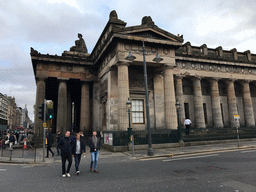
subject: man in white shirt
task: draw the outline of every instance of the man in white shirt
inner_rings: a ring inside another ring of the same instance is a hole
[[[80,173],[79,168],[79,166],[81,158],[82,153],[86,154],[85,144],[83,140],[80,138],[80,134],[78,133],[76,133],[76,140],[77,141],[73,142],[73,150],[72,150],[74,158],[75,158],[75,164],[76,174],[78,175]]]
[[[188,117],[186,120],[185,118],[184,124],[186,128],[186,135],[189,135],[190,131],[190,124],[192,123],[190,119]]]

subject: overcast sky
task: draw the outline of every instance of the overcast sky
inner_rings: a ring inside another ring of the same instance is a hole
[[[33,106],[35,103],[36,87],[30,54],[30,46],[43,54],[47,53],[61,55],[64,50],[68,50],[74,43],[77,38],[77,33],[82,33],[90,54],[93,49],[95,44],[109,19],[109,14],[112,10],[116,10],[119,19],[127,22],[127,26],[140,25],[143,16],[151,16],[157,26],[175,35],[180,34],[184,34],[184,43],[190,41],[192,45],[199,46],[206,43],[209,48],[215,48],[221,45],[225,51],[235,48],[240,52],[248,50],[256,54],[256,1],[242,0],[185,0],[179,1],[175,0],[160,0],[156,1],[146,0],[90,0],[0,0],[0,92],[9,96],[14,96],[18,106],[24,108],[26,103],[28,108],[30,118],[34,121]]]

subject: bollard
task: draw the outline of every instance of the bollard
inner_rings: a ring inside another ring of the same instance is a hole
[[[24,156],[24,147],[22,150],[22,159]]]
[[[35,149],[34,158],[34,162],[36,162],[36,147],[33,149]]]
[[[11,161],[12,157],[12,150],[10,150],[10,156],[9,161]]]
[[[27,146],[26,139],[24,139],[24,145],[23,149],[27,149]]]
[[[1,156],[2,158],[3,156],[3,143],[2,143]]]
[[[132,137],[132,157],[134,157],[134,135],[130,136]]]

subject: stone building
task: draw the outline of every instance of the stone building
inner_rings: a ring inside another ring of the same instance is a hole
[[[214,127],[218,128],[235,126],[234,115],[240,115],[240,126],[254,127],[256,114],[256,64],[256,55],[249,52],[251,51],[239,52],[235,49],[223,51],[222,47],[209,48],[204,43],[201,47],[193,46],[188,42],[184,43],[183,36],[175,35],[156,26],[150,16],[143,17],[141,25],[126,27],[126,23],[118,18],[116,11],[111,11],[108,21],[92,52],[88,54],[81,34],[70,51],[64,51],[61,56],[56,55],[42,54],[31,48],[31,56],[37,87],[36,97],[35,132],[42,133],[42,120],[38,119],[38,106],[42,104],[45,99],[54,101],[54,109],[53,130],[59,130],[64,131],[71,128],[73,122],[76,130],[88,133],[94,130],[100,131],[109,130],[127,130],[128,124],[128,116],[126,108],[128,97],[132,102],[132,128],[136,130],[146,130],[145,97],[143,66],[142,43],[145,42],[148,77],[150,122],[151,128],[158,129],[177,129],[177,117],[175,105],[177,99],[181,103],[180,120],[182,124],[186,116],[193,121],[192,127],[199,128]],[[125,59],[130,52],[136,57],[132,62]],[[164,59],[158,63],[153,61],[157,53]]]

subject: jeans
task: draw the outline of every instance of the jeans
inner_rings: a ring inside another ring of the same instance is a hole
[[[75,165],[76,171],[79,171],[79,166],[81,158],[81,154],[76,154],[74,155],[75,161]]]
[[[65,174],[70,172],[70,170],[72,163],[72,154],[62,154],[61,158],[62,156],[62,174]],[[68,160],[68,162],[67,173],[65,167],[66,163],[66,160]]]
[[[91,152],[91,163],[90,167],[92,168],[94,162],[94,170],[97,170],[97,164],[99,153],[99,151],[95,151],[97,152]]]

